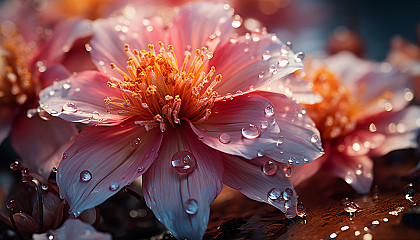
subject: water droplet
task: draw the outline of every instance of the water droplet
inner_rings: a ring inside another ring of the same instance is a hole
[[[266,117],[270,117],[274,115],[275,111],[274,107],[270,105],[268,106],[264,109],[265,115]]]
[[[277,200],[281,195],[280,189],[279,191],[277,188],[272,188],[268,193],[268,198],[272,200]]]
[[[130,145],[133,147],[138,147],[140,145],[141,141],[141,140],[138,136],[137,138],[133,138],[130,142]]]
[[[52,109],[50,113],[50,115],[55,116],[61,115],[60,114],[57,110],[53,109]]]
[[[284,190],[283,197],[285,201],[286,199],[286,201],[291,199],[293,196],[293,190],[289,188],[287,188]]]
[[[21,169],[21,165],[19,161],[14,161],[14,162],[10,164],[10,169],[14,171],[20,171]]]
[[[295,158],[291,156],[288,161],[289,164],[293,164],[294,163],[296,159]]]
[[[305,57],[305,54],[303,52],[299,52],[297,53],[296,53],[295,57],[295,61],[299,63],[303,61]]]
[[[312,138],[309,140],[313,143],[317,143],[319,140],[319,139],[318,135],[314,134],[310,137]]]
[[[41,187],[41,189],[45,191],[48,190],[48,186],[46,184],[42,184]]]
[[[137,169],[137,173],[141,173],[144,169],[144,167],[140,167]]]
[[[271,57],[270,53],[268,50],[264,52],[262,56],[262,59],[265,60],[269,60]]]
[[[47,240],[54,240],[55,236],[54,235],[54,231],[52,230],[48,230],[46,233]]]
[[[263,165],[262,170],[265,175],[269,175],[270,176],[276,174],[277,170],[278,170],[278,166],[277,165],[274,161],[270,160],[269,160]]]
[[[83,182],[89,182],[92,178],[92,174],[87,170],[83,170],[80,174],[80,181]]]
[[[283,165],[283,170],[284,176],[288,178],[291,177],[292,171],[291,167],[289,167],[285,165],[284,167]]]
[[[297,208],[298,216],[302,218],[306,217],[306,210],[304,204],[301,202],[300,201],[297,205]]]
[[[193,215],[197,213],[198,209],[198,202],[194,199],[188,199],[185,203],[185,210],[187,214]]]
[[[119,189],[119,184],[116,182],[112,182],[109,187],[110,192],[111,191],[115,191]]]
[[[352,213],[360,211],[360,208],[357,203],[350,201],[344,203],[344,210],[348,213]]]
[[[347,226],[343,226],[342,228],[341,226],[341,231],[346,231],[351,227]]]
[[[331,233],[329,237],[332,239],[333,239],[337,237],[337,234],[335,233]]]
[[[285,44],[286,46],[284,47],[288,50],[291,50],[293,46],[291,41],[287,41]]]
[[[284,203],[284,207],[287,209],[289,209],[292,205],[292,201],[290,200],[286,200]]]
[[[277,141],[276,144],[276,146],[280,146],[284,141],[284,137],[282,136],[280,136]]]
[[[179,173],[184,174],[188,174],[192,172],[196,167],[197,163],[196,159],[193,154],[187,151],[179,151],[173,155],[171,162],[172,165]]]
[[[278,61],[278,66],[281,67],[286,67],[289,63],[289,61],[287,57],[280,57]]]
[[[250,52],[249,51],[249,48],[244,48],[243,52],[244,51],[246,53]]]
[[[263,78],[264,76],[264,72],[262,71],[258,76],[259,78]]]
[[[206,55],[208,59],[212,59],[213,57],[213,53],[211,52],[207,53]]]
[[[234,15],[232,22],[232,27],[235,28],[239,28],[242,24],[243,20],[241,16],[239,15]]]
[[[257,157],[263,157],[265,153],[263,149],[261,149],[257,151]]]
[[[63,105],[62,110],[68,112],[76,112],[77,110],[77,106],[73,103],[67,103]]]
[[[269,67],[269,72],[272,73],[276,70],[276,66],[272,65]]]
[[[248,124],[246,127],[242,128],[242,136],[245,138],[250,139],[254,139],[260,136],[260,131],[258,127],[256,125],[252,124]]]
[[[268,121],[263,121],[261,124],[261,129],[263,130],[267,129],[268,125]]]
[[[49,93],[48,91],[49,96],[54,96],[56,92],[54,91],[56,90],[49,90]]]
[[[11,211],[13,211],[16,205],[15,202],[16,201],[12,199],[6,202],[6,208]]]
[[[27,117],[30,118],[34,117],[37,112],[37,109],[33,108],[35,109],[28,109],[27,113]]]
[[[231,139],[231,136],[227,133],[222,133],[219,137],[219,141],[224,144],[226,144],[230,143]]]

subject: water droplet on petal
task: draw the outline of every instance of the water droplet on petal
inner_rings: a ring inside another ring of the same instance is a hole
[[[49,96],[54,96],[56,92],[54,91],[56,90],[49,90],[49,93],[48,91]]]
[[[271,57],[271,55],[269,51],[268,50],[263,53],[262,58],[264,60],[269,60]]]
[[[287,209],[291,208],[292,204],[292,201],[290,200],[286,200],[284,203],[284,207]]]
[[[275,111],[274,107],[270,105],[268,106],[264,109],[265,115],[266,117],[270,117],[274,115]]]
[[[354,180],[354,177],[351,171],[348,171],[345,177],[344,176],[344,180],[349,184],[352,184]]]
[[[276,66],[272,65],[269,67],[269,72],[272,73],[276,70]]]
[[[69,90],[71,88],[71,84],[68,80],[66,83],[64,83],[62,87],[64,88],[62,89]]]
[[[231,139],[231,136],[227,133],[222,133],[219,137],[219,141],[224,144],[226,144],[230,143]]]
[[[267,129],[268,125],[269,125],[268,122],[269,121],[263,121],[261,124],[261,129],[263,130]]]
[[[87,170],[83,170],[80,174],[80,181],[83,182],[89,182],[92,178],[92,174]]]
[[[140,145],[141,141],[141,140],[138,136],[137,138],[133,138],[130,142],[130,145],[133,147],[138,147]]]
[[[244,48],[243,52],[244,51],[246,53],[250,52],[249,51],[249,48]]]
[[[306,215],[306,210],[304,204],[301,202],[300,201],[297,205],[297,209],[298,215],[299,217],[304,218]]]
[[[27,117],[30,118],[34,117],[37,112],[37,109],[33,108],[35,109],[28,109],[27,113]]]
[[[360,211],[360,208],[357,203],[350,201],[344,203],[344,210],[349,213],[352,213]]]
[[[263,157],[265,153],[263,149],[261,149],[257,151],[257,157]]]
[[[109,187],[110,192],[111,191],[115,191],[119,189],[119,184],[116,182],[112,182]]]
[[[291,41],[287,41],[285,44],[286,46],[284,47],[288,50],[291,50],[293,46]]]
[[[287,176],[287,178],[291,177],[292,171],[291,167],[289,167],[285,165],[284,167],[283,165],[283,172],[286,178]]]
[[[263,165],[262,170],[265,175],[269,175],[270,176],[276,174],[278,168],[277,164],[273,161],[271,160],[269,160]]]
[[[299,52],[297,53],[296,53],[295,57],[295,61],[299,63],[303,61],[305,57],[305,54],[303,52]]]
[[[318,135],[314,134],[310,137],[312,138],[309,140],[313,143],[317,143],[319,140],[319,139]]]
[[[293,190],[289,188],[287,188],[284,190],[283,197],[285,201],[286,199],[286,201],[291,199],[293,196]]]
[[[194,199],[188,199],[185,203],[185,210],[187,214],[193,215],[197,213],[198,209],[198,202]]]
[[[258,76],[259,78],[263,78],[264,76],[264,72],[262,71]]]
[[[196,159],[193,154],[187,151],[179,151],[173,155],[171,162],[172,165],[179,173],[184,174],[188,174],[192,172],[196,167],[197,163]]]
[[[252,124],[248,124],[246,127],[242,128],[242,136],[245,138],[250,139],[254,139],[260,136],[260,131],[258,127],[256,125]]]
[[[272,200],[277,200],[281,195],[280,189],[279,191],[277,188],[272,188],[268,193],[268,198]]]
[[[9,210],[13,211],[16,205],[15,202],[16,201],[12,199],[6,202],[6,208]]]
[[[77,106],[73,103],[67,103],[63,105],[62,110],[68,112],[76,112],[77,110]]]
[[[284,137],[282,136],[280,136],[277,141],[276,144],[276,146],[280,146],[284,141]]]
[[[47,240],[54,240],[55,239],[54,232],[53,230],[48,230],[46,233]]]
[[[286,67],[289,63],[289,61],[287,57],[280,57],[278,61],[278,66],[281,67]]]
[[[50,113],[50,115],[55,116],[61,115],[60,114],[57,110],[53,109],[52,109]]]
[[[294,157],[290,157],[288,161],[289,164],[293,164],[294,163],[296,159]]]

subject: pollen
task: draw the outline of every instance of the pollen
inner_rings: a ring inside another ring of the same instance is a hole
[[[14,27],[4,23],[0,25],[0,105],[2,106],[13,107],[26,104],[31,100],[33,100],[33,84],[31,80],[31,74],[29,70],[29,65],[28,63],[31,58],[30,50],[21,36]]]
[[[183,60],[179,66],[172,45],[166,47],[160,42],[157,50],[154,45],[149,44],[149,51],[135,49],[131,50],[130,46],[126,44],[124,50],[127,55],[127,59],[125,70],[113,63],[110,64],[111,68],[121,74],[121,78],[111,78],[108,85],[121,91],[121,98],[115,97],[109,97],[104,101],[107,105],[108,111],[115,112],[126,115],[136,115],[143,119],[135,122],[138,126],[145,126],[147,130],[158,126],[162,132],[169,126],[175,127],[181,124],[181,119],[185,118],[194,123],[199,123],[204,121],[211,115],[211,110],[218,95],[214,88],[221,80],[221,75],[213,76],[215,72],[215,67],[208,67],[209,60],[212,55],[206,48],[196,49],[194,56],[187,51]]]

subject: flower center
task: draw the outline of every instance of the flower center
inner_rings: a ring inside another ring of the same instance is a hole
[[[31,80],[31,74],[29,70],[29,66],[28,61],[30,57],[30,50],[26,45],[23,39],[11,25],[9,29],[7,26],[2,25],[0,28],[0,105],[5,106],[12,107],[25,104],[33,97],[33,88]]]
[[[116,111],[120,114],[135,115],[140,116],[143,120],[135,122],[140,126],[144,126],[148,129],[158,126],[164,132],[168,124],[174,127],[180,124],[180,119],[186,118],[195,123],[201,122],[207,119],[210,115],[214,102],[218,95],[213,89],[221,80],[221,75],[218,75],[212,80],[215,70],[214,66],[206,73],[204,69],[212,55],[206,48],[197,49],[194,57],[187,51],[183,63],[179,69],[177,59],[173,50],[173,46],[169,45],[166,50],[163,44],[159,41],[159,53],[157,54],[153,45],[149,44],[150,51],[145,51],[131,50],[128,44],[125,45],[125,51],[128,55],[128,59],[125,72],[112,62],[110,67],[122,74],[122,79],[112,77],[107,85],[121,90],[122,98],[110,97],[104,100],[107,105],[108,111]]]
[[[338,78],[324,66],[319,69],[312,72],[307,70],[305,77],[306,79],[310,79],[313,83],[313,90],[323,97],[323,101],[313,105],[306,106],[308,113],[313,120],[320,131],[323,138],[328,139],[333,139],[343,135],[355,129],[356,123],[356,115],[357,99],[353,99],[351,90],[344,85],[339,78]]]

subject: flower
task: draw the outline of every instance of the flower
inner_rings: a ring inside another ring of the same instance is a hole
[[[273,34],[257,32],[243,36],[234,36],[232,24],[232,9],[226,4],[200,2],[182,6],[167,27],[158,17],[126,20],[122,17],[95,20],[92,24],[93,33],[89,51],[99,71],[86,71],[78,73],[47,88],[41,92],[40,106],[49,113],[69,121],[89,124],[78,136],[73,145],[66,150],[58,168],[57,181],[61,195],[70,203],[70,211],[77,216],[84,210],[96,206],[142,175],[143,191],[146,202],[156,216],[177,238],[200,239],[205,232],[209,216],[209,206],[220,192],[223,183],[258,201],[269,203],[286,213],[287,218],[296,215],[297,194],[285,175],[280,171],[286,163],[297,165],[309,163],[323,154],[318,131],[301,106],[280,92],[288,94],[302,102],[309,103],[319,100],[319,96],[311,92],[307,83],[299,82],[292,84],[291,80],[283,77],[302,67],[303,53],[295,54]],[[301,89],[296,95],[291,91],[297,87]]]
[[[39,234],[34,234],[33,237],[34,240],[44,240],[55,239],[70,240],[68,239],[77,240],[84,240],[88,239],[93,240],[111,240],[112,238],[109,233],[104,233],[98,232],[91,226],[77,219],[69,219],[64,222],[63,226],[58,229],[54,231],[48,231],[47,233]]]
[[[419,129],[420,110],[418,106],[407,106],[414,97],[411,88],[412,76],[396,71],[390,64],[384,63],[380,64],[362,60],[347,52],[343,52],[325,60],[325,64],[320,67],[307,67],[306,78],[313,83],[313,89],[323,97],[324,101],[307,107],[308,113],[314,121],[321,133],[322,139],[326,154],[317,161],[306,166],[296,166],[292,178],[292,183],[297,184],[313,175],[321,168],[327,169],[332,174],[343,179],[359,193],[365,193],[369,192],[373,179],[373,164],[371,157],[384,155],[392,150],[417,147],[416,137]]]

